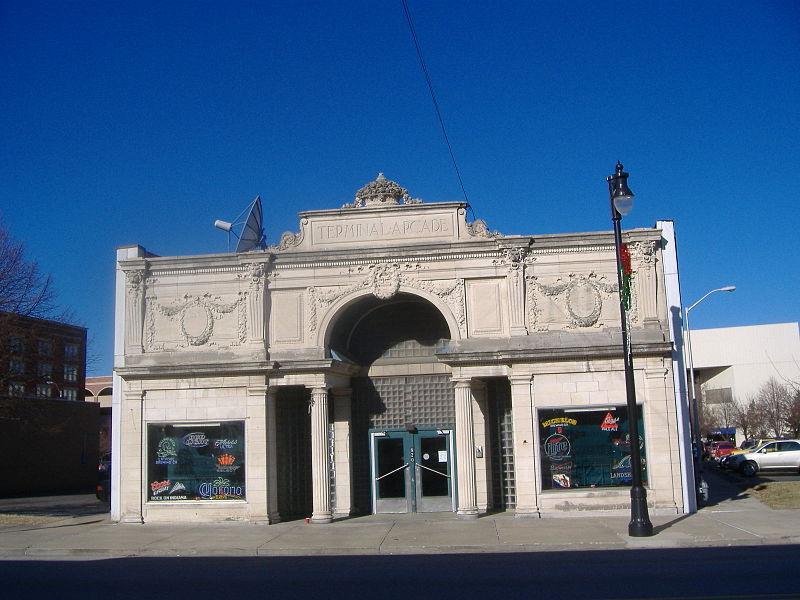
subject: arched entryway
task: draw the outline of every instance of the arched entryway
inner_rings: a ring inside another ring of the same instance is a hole
[[[359,373],[351,379],[351,462],[353,489],[353,512],[363,513],[376,512],[444,511],[454,510],[455,474],[453,430],[455,422],[454,388],[448,367],[437,360],[436,353],[445,350],[451,334],[447,321],[431,302],[410,293],[399,293],[385,301],[370,295],[351,303],[336,319],[329,337],[329,350],[332,357],[357,364]]]

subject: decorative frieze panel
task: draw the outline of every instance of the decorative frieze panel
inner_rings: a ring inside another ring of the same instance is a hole
[[[348,295],[361,291],[368,291],[378,298],[385,300],[394,297],[402,287],[417,289],[438,297],[448,306],[457,322],[461,335],[465,334],[466,320],[464,302],[464,283],[462,279],[448,280],[423,280],[413,274],[422,268],[419,264],[406,262],[402,263],[378,263],[349,269],[349,276],[354,279],[361,274],[361,278],[349,286],[312,287],[308,289],[309,308],[308,328],[311,333],[315,333],[319,324],[319,320],[328,308],[338,300]]]
[[[166,304],[160,302],[156,296],[148,296],[146,300],[146,331],[145,352],[152,352],[185,349],[200,349],[204,347],[234,347],[243,344],[247,338],[247,291],[238,292],[236,300],[225,302],[220,296],[187,294]]]
[[[601,323],[601,315],[608,300],[612,300],[611,306],[616,306],[618,285],[607,281],[606,276],[598,277],[595,273],[583,274],[570,273],[566,278],[560,277],[549,283],[536,276],[527,276],[527,311],[529,327],[533,330],[543,331],[556,328],[560,325],[571,328],[599,327]]]

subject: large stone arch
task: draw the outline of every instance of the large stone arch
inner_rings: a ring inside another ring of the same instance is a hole
[[[370,289],[356,291],[345,295],[331,304],[321,318],[317,334],[316,345],[325,349],[325,353],[329,356],[331,338],[338,320],[343,317],[346,313],[358,303],[370,297],[378,298]],[[445,321],[449,334],[449,340],[456,340],[461,339],[461,330],[459,326],[459,321],[446,303],[438,296],[429,292],[405,285],[399,285],[397,293],[385,299],[391,302],[392,298],[406,296],[414,297],[423,301],[437,311]]]

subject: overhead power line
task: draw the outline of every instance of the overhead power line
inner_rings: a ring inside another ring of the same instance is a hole
[[[412,38],[427,84],[432,100],[451,159],[463,194],[468,205],[469,202],[465,188],[449,138],[447,134],[443,118],[436,97],[430,76],[425,63],[406,0],[401,0],[406,18]]]

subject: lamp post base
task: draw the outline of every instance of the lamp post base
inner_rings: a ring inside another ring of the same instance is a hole
[[[646,491],[643,487],[637,486],[631,487],[631,520],[628,526],[628,534],[632,537],[648,537],[653,535],[653,526],[649,518],[646,496]]]

